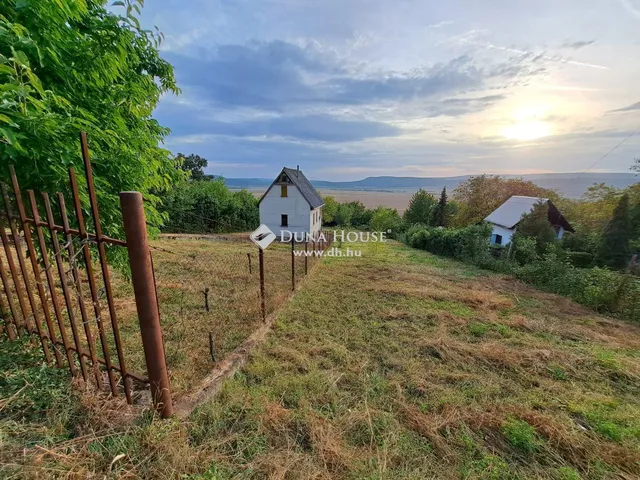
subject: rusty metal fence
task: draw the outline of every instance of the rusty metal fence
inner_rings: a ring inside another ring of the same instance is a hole
[[[91,215],[85,221],[76,171],[69,168],[70,197],[73,204],[72,216],[78,225],[72,229],[63,193],[58,193],[53,203],[46,192],[38,195],[32,190],[26,191],[31,217],[28,213],[13,165],[9,167],[11,188],[0,184],[3,200],[0,215],[0,239],[2,246],[0,269],[3,291],[0,295],[0,309],[7,337],[11,340],[25,336],[40,344],[47,363],[68,368],[73,376],[81,375],[86,382],[93,379],[100,389],[106,383],[112,395],[116,396],[123,390],[128,403],[133,403],[133,383],[150,384],[154,402],[164,416],[169,416],[172,408],[163,352],[157,350],[162,348],[162,337],[153,339],[155,346],[145,338],[145,331],[159,326],[159,318],[146,319],[140,314],[140,325],[145,356],[155,348],[155,356],[150,356],[146,365],[149,377],[129,371],[125,360],[106,249],[107,244],[128,248],[134,287],[145,281],[136,279],[146,267],[137,265],[149,255],[141,196],[138,192],[121,193],[121,206],[134,205],[123,215],[126,237],[133,236],[132,241],[127,242],[103,235],[86,135],[81,133],[81,146]],[[136,235],[135,219],[143,221],[144,238]],[[136,292],[136,304],[140,313],[144,299]],[[95,272],[94,254],[99,264],[100,275]],[[88,232],[87,223],[94,225],[95,232]],[[157,372],[164,367],[165,376]],[[155,301],[155,292],[150,297]]]

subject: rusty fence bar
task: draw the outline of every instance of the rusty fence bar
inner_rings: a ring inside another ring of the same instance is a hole
[[[76,253],[73,244],[73,238],[69,224],[64,197],[62,193],[58,192],[58,200],[61,218],[62,219],[68,258],[71,269],[71,273],[77,296],[77,301],[80,312],[89,351],[89,357],[91,361],[96,382],[99,388],[102,388],[103,384],[95,349],[95,345],[85,304],[81,278],[76,260]]]
[[[41,281],[40,271],[33,245],[30,229],[28,225],[22,222],[25,242],[26,242],[39,296],[40,296],[43,311],[48,332],[48,337],[44,336],[40,321],[37,306],[24,260],[22,256],[22,251],[19,247],[20,241],[14,221],[9,221],[17,256],[19,260],[25,287],[38,333],[44,345],[47,339],[52,343],[57,366],[62,366],[61,356],[57,347],[57,339],[54,332],[47,301]],[[21,220],[27,217],[26,216],[20,190],[13,166],[10,166],[10,173],[14,191],[16,202]],[[4,192],[6,211],[9,217],[11,214],[9,196]]]
[[[75,314],[73,306],[73,300],[70,293],[67,282],[66,274],[57,232],[52,227],[54,223],[53,213],[48,195],[44,192],[42,195],[44,203],[47,221],[54,252],[54,256],[65,303],[67,309],[70,325],[83,379],[87,380],[87,369],[85,355],[80,338],[76,322]],[[34,218],[36,210],[35,197],[32,201],[34,208]],[[64,326],[60,323],[61,332],[65,331]],[[66,344],[65,336],[63,334],[63,340]]]
[[[76,375],[75,363],[68,340],[66,329],[63,324],[62,312],[61,311],[55,286],[55,281],[49,260],[48,252],[43,232],[41,227],[37,226],[35,230],[41,255],[45,276],[49,290],[50,298],[52,302],[55,315],[68,363],[72,376]],[[35,196],[33,190],[27,190],[33,215],[37,222],[40,222],[38,208]],[[41,296],[44,303],[47,299]],[[64,276],[60,279],[64,284]]]
[[[96,284],[92,261],[90,248],[86,241],[82,241],[82,249],[91,298],[102,350],[111,392],[115,397],[118,394],[116,382],[110,357],[110,353],[102,318],[102,310],[100,305],[98,288]],[[87,238],[86,226],[84,220],[75,170],[70,167],[69,176],[72,196],[80,237],[83,239]]]
[[[131,380],[146,384],[152,383],[151,388],[163,417],[171,414],[172,409],[163,344],[155,364],[147,363],[149,378],[128,371],[122,346],[105,245],[127,246],[130,252],[135,251],[127,242],[104,235],[102,230],[86,135],[81,133],[80,142],[89,203],[89,223],[93,225],[94,232],[88,231],[76,175],[73,168],[69,169],[70,190],[77,228],[71,227],[65,204],[65,195],[57,193],[58,212],[54,213],[53,201],[46,192],[40,198],[31,189],[27,191],[31,217],[27,216],[21,190],[14,167],[9,165],[12,192],[0,182],[0,240],[4,254],[0,258],[0,331],[11,341],[27,334],[35,342],[37,336],[47,363],[68,368],[73,376],[81,375],[84,380],[94,379],[99,388],[103,388],[105,372],[112,396],[117,396],[122,386],[128,403],[133,401]],[[139,311],[145,355],[148,344],[148,322],[145,316],[155,312],[157,331],[161,338],[158,304],[151,262],[151,281],[145,278],[145,285],[153,290],[155,311],[147,305]],[[96,278],[92,256],[95,247],[103,279]],[[111,360],[108,326],[113,334],[113,344],[117,353],[117,363]],[[106,296],[109,320],[103,317],[105,310],[101,306],[101,293]],[[88,282],[90,299],[85,300],[83,282]],[[129,262],[133,265],[145,260],[143,254],[140,258],[131,257]],[[98,330],[100,350],[96,344],[94,327]],[[146,229],[144,214],[140,206],[142,226]],[[163,368],[159,375],[157,365],[161,360]],[[136,295],[136,305],[145,300]],[[151,257],[146,243],[146,255]],[[87,301],[93,306],[90,313]],[[56,223],[56,215],[63,225]],[[249,267],[251,271],[251,259],[249,255]]]
[[[105,246],[102,240],[102,231],[96,194],[94,184],[86,134],[84,131],[80,134],[82,155],[85,168],[85,174],[96,236],[96,240],[104,283],[105,290],[117,355],[121,370],[123,383],[127,400],[130,404],[132,401],[132,395],[130,383],[127,374],[124,356],[119,331],[119,329],[110,278],[110,274],[106,254]]]
[[[173,415],[173,408],[160,321],[156,289],[147,234],[142,194],[138,192],[121,192],[120,197],[132,279],[146,363],[150,381],[152,398],[163,419]]]
[[[13,295],[11,295],[11,285],[2,261],[0,257],[0,275],[2,279],[2,282],[12,316],[12,322],[15,327],[16,333],[19,337],[21,325],[28,334],[30,329],[26,325],[22,325],[19,321],[18,311],[13,300]],[[10,268],[11,275],[13,276],[15,272],[15,266],[14,266],[10,248],[8,248],[8,240],[6,237],[4,224],[0,221],[0,234],[2,234],[2,242],[5,248],[5,251]],[[24,319],[24,302],[20,301],[20,306],[23,310],[23,321]],[[17,290],[17,294],[20,300],[21,292]]]

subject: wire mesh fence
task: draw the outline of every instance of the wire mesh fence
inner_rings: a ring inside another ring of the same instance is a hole
[[[172,389],[179,394],[191,390],[209,373],[214,365],[237,347],[261,325],[265,317],[270,315],[290,297],[293,288],[305,278],[305,270],[309,273],[319,258],[292,255],[291,243],[275,242],[260,254],[260,250],[249,239],[247,235],[163,235],[159,240],[152,242],[153,257],[168,366],[171,373]],[[134,318],[122,317],[123,330]],[[294,249],[304,251],[304,243],[296,243]],[[132,364],[140,363],[132,349]],[[262,262],[263,280],[261,289],[261,258]],[[264,300],[264,313],[261,308]]]

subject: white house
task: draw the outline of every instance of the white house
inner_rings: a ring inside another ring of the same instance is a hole
[[[506,245],[510,243],[512,238],[523,215],[531,212],[536,204],[540,202],[545,202],[548,206],[548,218],[551,225],[557,233],[557,238],[561,239],[566,231],[571,232],[575,231],[555,206],[549,199],[545,198],[522,196],[512,196],[498,208],[485,218],[485,221],[492,225],[491,245]]]
[[[260,222],[270,228],[276,235],[281,237],[283,229],[295,233],[312,235],[321,230],[322,222],[322,208],[325,202],[299,168],[293,169],[285,167],[270,186],[261,198],[259,202]]]

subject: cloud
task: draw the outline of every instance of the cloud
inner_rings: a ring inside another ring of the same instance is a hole
[[[629,111],[640,110],[640,102],[638,102],[628,106],[610,111],[610,113],[617,112],[624,112]]]
[[[353,106],[389,102],[406,102],[479,90],[493,79],[514,80],[522,76],[530,76],[543,72],[544,68],[538,58],[526,54],[497,63],[480,66],[469,55],[461,55],[448,61],[408,71],[394,71],[374,70],[366,65],[349,63],[315,46],[301,46],[281,41],[255,42],[245,45],[223,45],[199,59],[169,52],[166,57],[175,65],[179,84],[194,91],[202,101],[218,107],[250,107],[273,111],[280,111],[311,106]]]
[[[595,41],[596,40],[591,40],[589,41],[582,41],[566,42],[562,44],[560,48],[567,48],[577,50],[590,45],[594,43]]]
[[[472,98],[449,98],[433,104],[431,112],[427,114],[428,117],[449,116],[455,117],[481,111],[493,105],[506,98],[506,95],[498,94]]]
[[[187,121],[182,122],[172,128],[172,133],[179,136],[183,135],[183,143],[197,143],[215,135],[234,137],[258,137],[325,142],[347,142],[375,138],[395,136],[401,134],[401,129],[387,123],[374,121],[340,118],[324,114],[298,116],[284,116],[268,118],[263,118],[241,122],[224,122],[203,118],[190,117]]]

